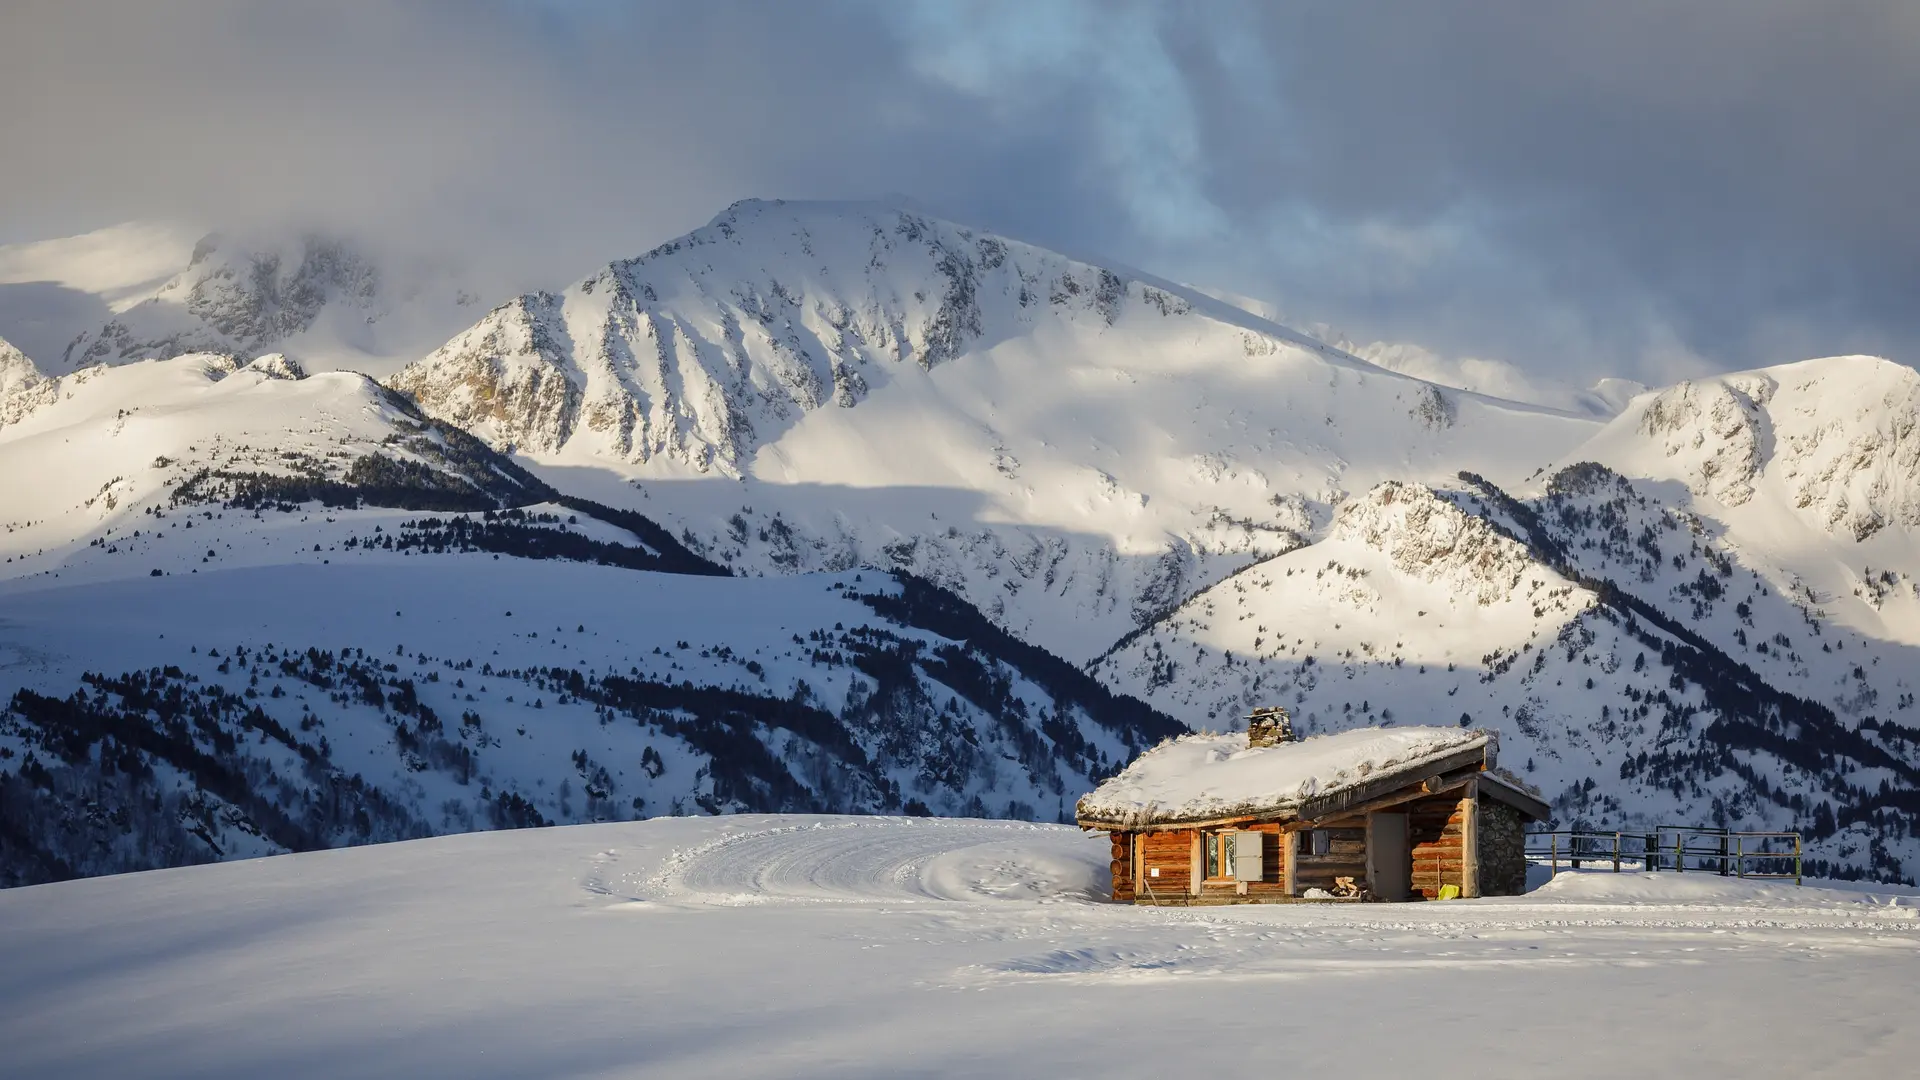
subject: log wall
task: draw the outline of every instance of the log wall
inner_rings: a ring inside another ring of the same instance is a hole
[[[1133,862],[1134,834],[1126,832],[1113,832],[1109,834],[1111,842],[1111,860],[1110,865],[1113,899],[1118,902],[1130,902],[1134,901]]]
[[[1367,831],[1356,817],[1348,817],[1337,827],[1330,828],[1327,854],[1313,855],[1310,828],[1291,831],[1273,823],[1247,827],[1263,835],[1262,880],[1243,883],[1232,879],[1196,880],[1196,853],[1201,830],[1179,829],[1140,833],[1110,832],[1113,899],[1124,903],[1239,903],[1296,899],[1309,889],[1333,890],[1336,878],[1349,877],[1362,884],[1368,880]],[[1411,853],[1411,891],[1421,898],[1436,899],[1443,885],[1455,885],[1470,897],[1464,877],[1478,869],[1480,895],[1511,895],[1524,891],[1526,867],[1522,845],[1525,820],[1519,812],[1493,799],[1476,799],[1475,859],[1464,849],[1469,828],[1462,798],[1472,787],[1399,804],[1392,809],[1406,813]]]
[[[1412,890],[1428,899],[1436,899],[1442,885],[1461,885],[1464,871],[1463,840],[1465,824],[1458,794],[1443,794],[1422,799],[1406,804],[1412,853]]]
[[[1192,857],[1194,834],[1192,829],[1143,833],[1141,840],[1141,859],[1142,875],[1139,899],[1168,901],[1188,896],[1192,885]],[[1157,878],[1150,873],[1153,869],[1160,870]]]
[[[1246,881],[1246,889],[1242,891],[1237,880],[1203,882],[1200,894],[1202,900],[1230,901],[1237,896],[1249,900],[1283,898],[1290,895],[1284,873],[1284,836],[1278,824],[1267,823],[1245,826],[1241,831],[1259,832],[1262,837],[1262,878],[1258,881]]]
[[[1365,827],[1327,828],[1329,835],[1328,854],[1317,856],[1312,853],[1312,830],[1305,830],[1299,833],[1299,848],[1296,854],[1296,876],[1290,895],[1299,896],[1311,887],[1332,891],[1337,877],[1353,877],[1356,883],[1364,886],[1367,880],[1366,832]]]

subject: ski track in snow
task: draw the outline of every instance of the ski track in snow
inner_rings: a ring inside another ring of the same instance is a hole
[[[1078,833],[1020,822],[928,819],[853,818],[737,832],[670,854],[661,868],[635,889],[636,897],[734,905],[780,901],[846,903],[1092,898],[1097,879],[1104,886],[1105,867]]]

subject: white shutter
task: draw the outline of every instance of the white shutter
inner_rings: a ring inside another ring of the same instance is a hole
[[[1256,831],[1240,831],[1235,835],[1233,875],[1238,881],[1260,881],[1264,875],[1263,856],[1263,841],[1266,834]]]

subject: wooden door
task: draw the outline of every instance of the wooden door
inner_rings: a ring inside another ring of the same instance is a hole
[[[1406,813],[1376,812],[1367,816],[1367,860],[1369,888],[1376,898],[1389,901],[1406,901],[1411,895],[1412,859],[1407,817]]]

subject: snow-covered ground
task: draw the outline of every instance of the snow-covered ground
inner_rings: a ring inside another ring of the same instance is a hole
[[[1069,828],[996,821],[737,816],[468,835],[41,886],[0,892],[0,1073],[9,1077],[666,1076],[1140,1076],[1254,1070],[1343,1077],[1899,1076],[1920,1054],[1909,1002],[1920,953],[1920,896],[1911,891],[1761,885],[1702,875],[1565,874],[1526,897],[1413,905],[1144,909],[1103,904],[1105,844]]]

